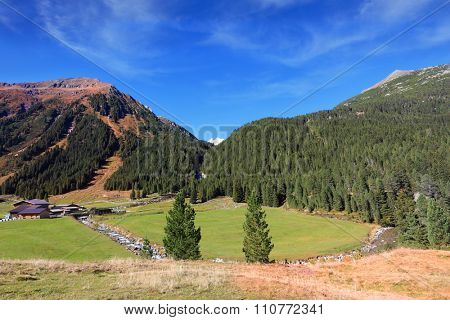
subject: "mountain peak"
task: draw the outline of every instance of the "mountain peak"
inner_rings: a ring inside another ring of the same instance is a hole
[[[29,106],[34,103],[54,98],[58,98],[66,103],[70,103],[74,101],[93,94],[96,93],[108,93],[112,87],[112,85],[93,78],[62,78],[64,79],[42,81],[38,82],[8,83],[0,83],[0,103],[6,103],[13,109],[18,107],[21,105]]]
[[[20,89],[18,88],[27,89],[50,89],[54,88],[63,89],[81,89],[111,87],[112,85],[108,83],[103,82],[94,78],[81,77],[77,78],[63,78],[55,80],[50,80],[35,82],[11,83],[0,83],[0,89]]]
[[[390,74],[385,78],[374,85],[362,91],[363,92],[365,92],[369,90],[374,89],[383,85],[391,81],[403,76],[408,75],[414,72],[413,70],[396,70]]]

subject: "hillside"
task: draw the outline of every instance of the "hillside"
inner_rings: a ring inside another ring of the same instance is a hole
[[[233,196],[236,201],[244,201],[249,191],[256,188],[266,205],[277,207],[285,202],[289,206],[312,211],[316,210],[358,212],[364,221],[392,225],[396,224],[394,214],[396,200],[402,193],[410,200],[416,192],[448,203],[450,186],[450,65],[444,65],[410,72],[384,82],[374,88],[344,102],[333,109],[287,119],[268,118],[253,122],[238,129],[226,140],[207,152],[202,170],[207,177],[199,188],[206,199],[221,195]]]
[[[102,187],[125,190],[146,188],[152,192],[159,191],[176,191],[195,177],[202,155],[209,145],[199,141],[184,129],[164,119],[159,118],[143,105],[130,96],[121,92],[111,85],[95,79],[83,78],[71,78],[44,82],[9,84],[3,82],[0,86],[0,179],[2,183],[2,193],[12,193],[25,197],[43,197],[65,193],[83,188],[95,183],[94,179],[102,181]],[[99,170],[111,156],[118,156],[123,163],[115,172],[108,171],[108,182],[98,176]],[[162,163],[159,158],[166,153],[166,148],[170,149],[173,162]],[[165,184],[160,184],[160,174],[161,170],[169,178]],[[179,167],[177,161],[183,162],[184,166]],[[177,173],[174,168],[180,169]],[[135,165],[138,160],[139,166]]]

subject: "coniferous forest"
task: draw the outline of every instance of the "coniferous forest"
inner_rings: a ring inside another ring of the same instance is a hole
[[[102,163],[118,149],[118,142],[110,128],[94,116],[81,114],[75,118],[75,127],[72,133],[68,137],[68,142],[67,149],[56,147],[48,151],[43,155],[21,168],[14,176],[7,180],[3,186],[5,193],[14,193],[22,196],[26,198],[45,198],[49,195],[59,194],[85,187],[91,180],[94,174],[95,170],[99,168]]]
[[[317,210],[355,212],[364,222],[373,222],[386,226],[404,226],[418,217],[403,216],[405,212],[414,212],[414,198],[423,195],[443,212],[444,233],[450,234],[449,198],[450,182],[450,99],[449,95],[450,81],[448,76],[433,82],[418,82],[425,77],[434,75],[435,70],[430,70],[430,75],[416,74],[398,79],[386,86],[368,91],[343,103],[334,109],[288,119],[272,118],[255,121],[237,130],[224,142],[206,154],[203,170],[207,177],[198,188],[207,200],[219,195],[229,195],[237,202],[245,201],[252,190],[256,190],[264,205],[276,207],[282,205],[312,211]],[[424,208],[417,210],[416,215],[426,215]],[[396,90],[400,85],[411,90]],[[411,205],[405,208],[405,202]]]

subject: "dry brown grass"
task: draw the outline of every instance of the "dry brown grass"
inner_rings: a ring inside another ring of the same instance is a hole
[[[240,266],[241,271],[236,277],[235,282],[244,290],[254,291],[257,286],[257,291],[265,292],[272,298],[278,298],[282,299],[291,298],[334,299],[450,299],[450,251],[398,249],[393,251],[379,254],[352,261],[343,262],[321,263],[305,266]]]
[[[28,292],[31,285],[20,287],[21,282],[36,278],[40,281],[32,281],[32,286],[38,286],[36,291],[41,292],[39,288],[51,287],[64,279],[72,279],[70,284],[66,284],[61,298],[73,296],[77,286],[85,286],[84,282],[88,282],[93,291],[78,298],[114,298],[118,291],[124,293],[124,298],[195,298],[208,297],[222,299],[242,298],[267,299],[450,299],[450,251],[398,249],[393,251],[345,262],[321,263],[306,266],[296,265],[261,265],[237,263],[233,264],[219,264],[206,261],[191,262],[159,261],[152,261],[137,259],[115,260],[99,263],[70,263],[59,261],[36,260],[24,261],[0,261],[0,283],[7,280],[15,292],[14,298],[40,298]],[[94,275],[105,275],[101,279]],[[56,281],[54,285],[47,281]],[[2,294],[0,285],[0,299]],[[96,295],[95,290],[101,292]]]
[[[148,270],[127,272],[120,275],[117,282],[118,286],[122,287],[148,289],[154,290],[162,293],[169,292],[174,290],[188,287],[194,290],[207,290],[213,287],[224,284],[230,277],[230,270],[222,268],[205,268],[205,266],[188,264],[161,264],[153,266],[152,270]]]

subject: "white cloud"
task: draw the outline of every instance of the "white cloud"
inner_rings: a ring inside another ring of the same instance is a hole
[[[419,45],[424,46],[432,46],[442,44],[450,41],[450,20],[447,19],[440,23],[432,27],[422,28],[419,32],[417,38]]]
[[[137,0],[125,6],[123,1],[113,0],[106,0],[94,2],[77,1],[65,2],[50,0],[39,0],[36,4],[38,11],[38,18],[43,27],[58,39],[107,70],[130,76],[153,74],[154,70],[141,68],[136,61],[142,58],[148,58],[158,55],[159,51],[149,45],[161,15],[153,12],[152,1]]]
[[[15,20],[12,15],[11,17],[11,13],[10,9],[0,4],[0,25],[2,25],[11,31],[17,31],[16,27],[15,26]]]
[[[215,44],[222,45],[229,48],[233,49],[246,50],[259,50],[264,49],[264,45],[261,44],[249,38],[240,30],[238,25],[221,23],[212,30],[207,40],[202,43],[207,44]]]
[[[366,0],[360,8],[360,14],[363,19],[376,19],[385,22],[393,23],[404,22],[403,19],[408,19],[417,15],[425,7],[435,1],[433,0]]]
[[[281,8],[296,4],[302,3],[309,2],[308,0],[250,0],[250,2],[255,4],[265,9],[266,8]]]

